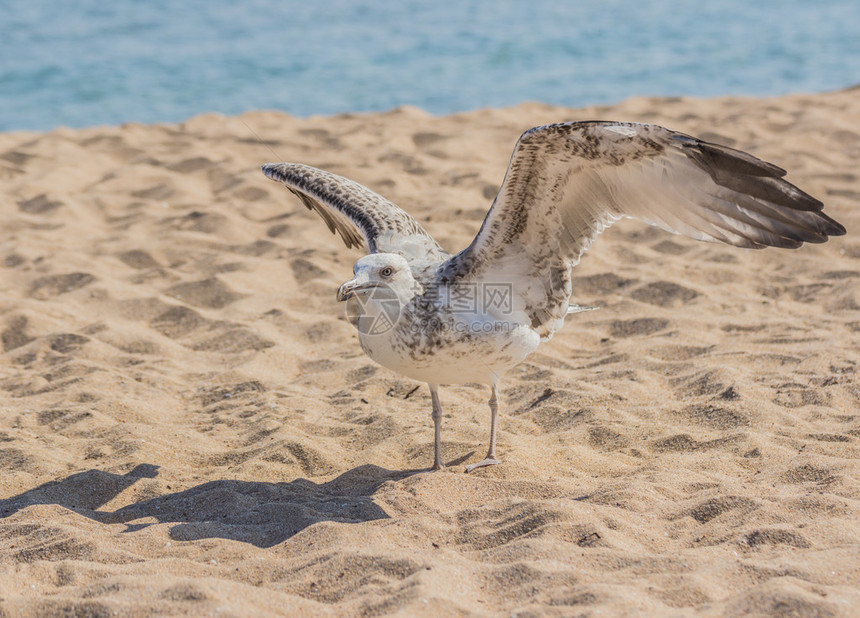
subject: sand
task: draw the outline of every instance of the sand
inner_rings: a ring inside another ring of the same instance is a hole
[[[408,106],[387,113],[299,119],[275,112],[199,116],[179,125],[138,125],[0,135],[0,334],[0,616],[73,615],[559,615],[856,615],[860,606],[860,389],[856,380],[860,354],[860,191],[860,91],[768,99],[632,99],[613,107],[568,109],[536,104],[435,117]],[[546,122],[601,118],[653,122],[746,150],[790,170],[789,179],[822,200],[849,235],[793,251],[746,251],[679,238],[628,220],[600,237],[575,272],[574,301],[602,309],[570,317],[564,329],[503,381],[499,453],[505,464],[466,475],[462,465],[482,459],[488,436],[487,388],[476,385],[443,387],[445,472],[429,473],[433,436],[427,387],[396,375],[365,358],[334,294],[361,253],[345,249],[316,216],[258,170],[265,161],[300,161],[356,179],[405,207],[450,251],[466,246],[481,223],[521,131]]]

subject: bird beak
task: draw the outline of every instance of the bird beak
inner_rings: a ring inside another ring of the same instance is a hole
[[[353,297],[355,293],[377,287],[376,283],[372,282],[360,282],[354,279],[341,285],[337,292],[337,300],[343,302]]]
[[[340,286],[337,292],[337,300],[341,302],[345,301],[352,297],[354,293],[354,289],[357,283],[353,280],[345,283]]]

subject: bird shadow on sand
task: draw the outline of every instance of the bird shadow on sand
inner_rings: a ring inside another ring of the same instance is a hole
[[[172,540],[187,541],[209,538],[222,538],[249,543],[262,548],[274,546],[293,536],[307,527],[319,522],[360,523],[389,517],[373,500],[373,495],[382,484],[402,479],[426,470],[393,471],[369,464],[358,466],[327,482],[317,483],[303,478],[281,483],[222,480],[210,481],[185,490],[142,500],[113,511],[97,510],[140,479],[157,477],[158,465],[142,464],[122,475],[93,469],[75,474],[58,481],[52,481],[18,495],[0,501],[0,521],[29,506],[40,504],[56,504],[103,524],[125,524],[125,532],[135,532],[156,523],[174,524],[168,532]]]

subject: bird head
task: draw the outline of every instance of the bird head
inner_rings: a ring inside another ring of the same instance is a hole
[[[407,261],[400,255],[384,253],[366,255],[354,264],[354,278],[340,286],[337,292],[337,299],[343,302],[357,295],[370,296],[376,291],[385,289],[393,291],[397,297],[407,301],[416,293],[416,282]]]
[[[347,312],[351,322],[364,334],[381,334],[391,328],[398,320],[402,308],[420,291],[420,287],[414,278],[408,262],[400,255],[385,253],[379,253],[366,256],[357,261],[354,267],[354,278],[339,287],[336,298],[340,301],[348,301]]]

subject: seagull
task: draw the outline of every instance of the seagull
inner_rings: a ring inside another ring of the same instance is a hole
[[[496,452],[500,378],[561,328],[567,314],[590,309],[571,303],[571,271],[597,236],[620,218],[634,218],[691,238],[753,249],[768,247],[797,248],[805,242],[823,243],[831,236],[846,234],[843,226],[822,212],[823,204],[784,179],[786,171],[742,151],[709,142],[653,124],[601,121],[580,121],[539,126],[523,133],[517,142],[502,185],[478,233],[467,248],[451,256],[410,215],[385,198],[352,180],[300,163],[273,163],[262,166],[264,175],[285,185],[307,208],[320,214],[332,233],[338,233],[348,248],[361,247],[368,253],[354,264],[354,278],[339,287],[336,299],[344,301],[364,352],[378,364],[430,386],[435,453],[431,470],[442,470],[440,384],[478,383],[490,386],[490,444],[485,459],[466,467],[466,472],[501,463]]]

